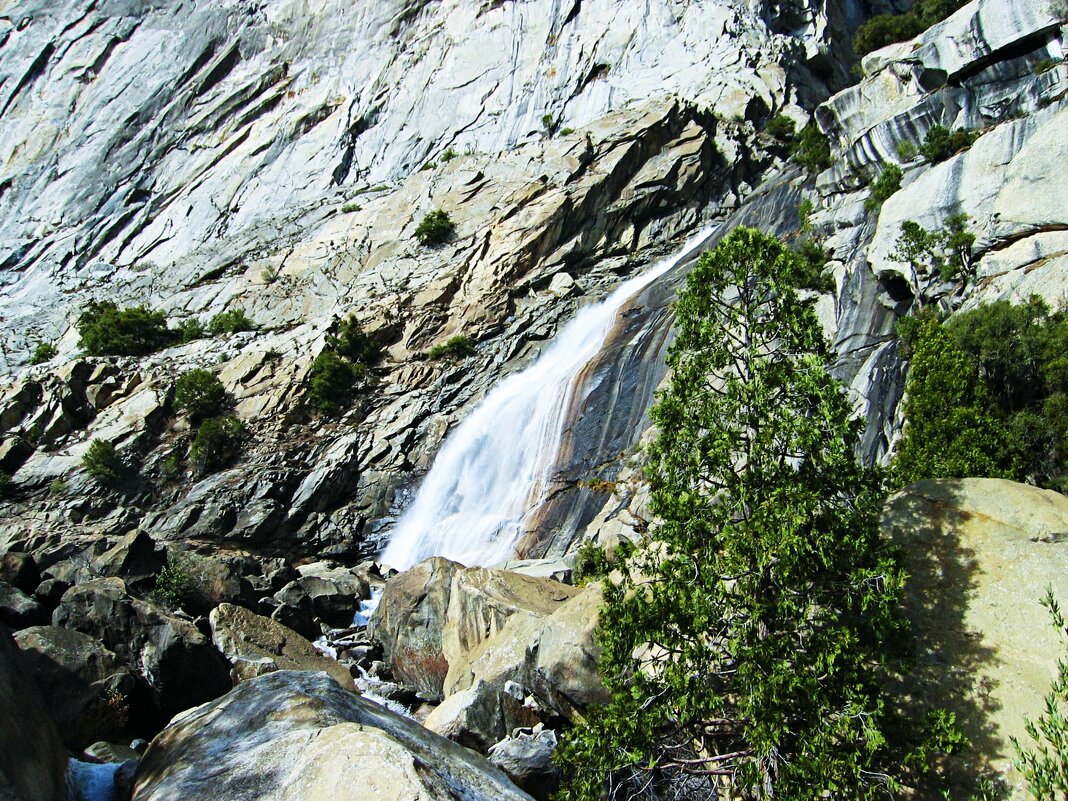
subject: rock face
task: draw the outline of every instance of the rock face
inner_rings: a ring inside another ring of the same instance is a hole
[[[15,634],[15,642],[22,651],[22,661],[26,671],[46,699],[50,714],[57,723],[64,742],[73,750],[80,750],[100,739],[119,732],[126,723],[124,709],[128,707],[128,698],[135,693],[135,677],[120,664],[118,658],[99,641],[78,631],[51,626],[40,626],[25,629]]]
[[[21,669],[19,650],[14,643],[9,630],[0,623],[0,741],[0,798],[13,801],[65,801],[67,795],[65,779],[66,754],[54,723],[48,713],[37,688]]]
[[[341,689],[326,673],[280,671],[243,682],[226,696],[175,721],[155,739],[139,763],[132,801],[160,801],[178,798],[199,798],[207,801],[316,801],[330,799],[414,799],[418,801],[529,801],[498,769],[473,753],[376,704]]]
[[[925,702],[953,710],[971,745],[951,761],[953,777],[966,786],[977,775],[1004,775],[1012,789],[1012,799],[1029,798],[1021,778],[1012,766],[1015,755],[1010,736],[1029,743],[1023,723],[1043,712],[1043,699],[1048,692],[1064,647],[1039,602],[1048,586],[1063,603],[1068,593],[1068,498],[1054,492],[996,479],[919,481],[892,498],[884,515],[884,530],[905,548],[909,578],[905,593],[907,610],[918,638],[917,668],[909,680]]]
[[[153,690],[162,715],[166,718],[180,711],[212,699],[227,691],[231,685],[227,663],[222,656],[191,622],[172,615],[152,603],[129,595],[122,579],[108,578],[85,582],[67,591],[53,616],[54,625],[77,630],[97,638],[125,664],[137,673]]]
[[[213,642],[234,666],[234,675],[241,680],[277,670],[324,671],[346,689],[355,690],[353,678],[345,668],[336,661],[320,653],[303,637],[274,620],[253,613],[246,609],[228,604],[222,604],[209,614]]]

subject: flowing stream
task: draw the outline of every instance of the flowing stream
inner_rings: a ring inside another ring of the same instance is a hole
[[[531,365],[499,382],[447,438],[409,507],[401,516],[380,559],[401,571],[430,556],[441,556],[469,565],[493,565],[513,558],[516,544],[524,534],[530,511],[536,508],[554,467],[571,400],[581,370],[599,353],[623,306],[641,290],[673,268],[707,239],[713,227],[693,235],[680,251],[625,282],[601,302],[581,309]]]

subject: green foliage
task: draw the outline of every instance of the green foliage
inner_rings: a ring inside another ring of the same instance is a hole
[[[56,478],[50,483],[49,490],[50,495],[55,496],[60,495],[65,490],[67,485],[65,480],[61,478]]]
[[[447,211],[441,210],[435,210],[428,213],[418,225],[415,231],[415,236],[419,243],[425,246],[440,244],[446,242],[454,235],[456,227]]]
[[[55,346],[51,343],[40,343],[35,348],[30,358],[30,365],[37,365],[48,361],[56,356],[58,352]]]
[[[797,251],[800,258],[800,270],[797,287],[823,293],[834,292],[835,284],[833,276],[825,270],[830,255],[815,238],[808,238],[801,241]]]
[[[865,200],[865,209],[870,212],[877,212],[888,198],[900,189],[903,176],[903,172],[899,166],[891,163],[884,166],[877,179],[872,183],[869,197]]]
[[[979,136],[978,132],[967,129],[957,129],[951,132],[943,126],[936,125],[928,130],[919,151],[929,163],[934,164],[945,160],[959,152],[971,146]]]
[[[612,565],[612,561],[601,546],[592,541],[586,541],[576,552],[576,559],[573,574],[576,585],[582,586],[609,574]]]
[[[801,233],[806,234],[810,234],[813,229],[811,216],[815,209],[813,202],[809,198],[804,198],[801,202],[798,209],[799,224]]]
[[[905,163],[910,162],[919,155],[919,149],[918,145],[910,140],[900,140],[894,148],[900,160]]]
[[[1004,428],[990,410],[991,398],[968,358],[935,316],[928,314],[914,320],[904,331],[911,356],[904,405],[905,427],[894,458],[893,473],[897,484],[904,485],[926,478],[981,476],[1011,478],[1016,471]]]
[[[193,317],[184,320],[177,328],[180,342],[187,343],[203,338],[205,334],[204,326],[197,318]]]
[[[1068,658],[1062,657],[1057,661],[1057,675],[1045,700],[1045,712],[1035,721],[1026,721],[1026,729],[1035,750],[1024,748],[1014,736],[1012,740],[1017,756],[1015,764],[1027,783],[1031,795],[1037,800],[1068,799]],[[1054,628],[1062,640],[1068,639],[1065,619],[1051,588],[1047,588],[1047,593],[1041,604],[1047,608]]]
[[[936,231],[928,230],[911,220],[904,221],[901,226],[901,233],[895,243],[895,249],[890,255],[891,259],[910,265],[919,276],[937,271],[943,280],[966,279],[974,273],[972,251],[976,236],[967,229],[968,215],[960,211],[948,216],[944,229]]]
[[[910,10],[901,14],[885,14],[874,17],[859,27],[854,39],[854,49],[858,57],[891,44],[913,38],[962,7],[969,0],[919,0]]]
[[[1036,61],[1032,66],[1034,74],[1040,75],[1045,73],[1064,63],[1063,59],[1057,59],[1043,58]]]
[[[310,367],[307,399],[312,408],[321,413],[334,414],[339,411],[351,400],[359,379],[364,374],[362,369],[332,350],[326,349],[317,356]]]
[[[439,163],[447,163],[452,160],[458,157],[459,155],[455,150],[450,147],[443,152],[439,158]]]
[[[188,560],[171,554],[156,576],[154,588],[151,593],[153,598],[166,607],[172,610],[179,608],[189,600],[199,586]]]
[[[546,113],[541,119],[542,124],[545,129],[551,131],[555,126],[555,119],[553,115]]]
[[[202,369],[194,369],[181,375],[175,384],[175,407],[181,412],[187,413],[194,424],[221,413],[227,404],[228,399],[226,391],[220,380],[212,372]]]
[[[792,158],[807,170],[811,175],[828,168],[832,165],[832,161],[830,140],[821,132],[814,121],[810,121],[800,132],[792,150]]]
[[[785,143],[793,143],[797,135],[796,124],[794,120],[782,114],[778,114],[770,119],[765,127],[765,133],[778,140]]]
[[[112,301],[93,301],[88,303],[75,324],[80,336],[79,347],[91,356],[133,356],[149,354],[175,343],[178,338],[178,333],[167,328],[167,315],[161,311],[154,311],[143,306],[119,308]]]
[[[380,359],[381,349],[378,343],[374,338],[363,331],[356,317],[349,317],[340,322],[337,333],[328,335],[326,339],[327,347],[346,359],[368,366],[375,364]]]
[[[201,423],[190,447],[189,458],[192,465],[197,472],[202,475],[213,472],[229,465],[238,458],[247,435],[247,429],[238,418],[231,416],[206,419]]]
[[[349,202],[342,205],[341,210],[342,213],[353,213],[359,211],[362,207],[357,203],[353,202]]]
[[[475,349],[472,340],[466,335],[461,334],[452,337],[444,343],[439,343],[431,347],[426,353],[426,357],[432,360],[445,359],[462,359],[474,353]]]
[[[564,136],[568,136],[574,133],[576,129],[569,127],[565,127],[559,131],[560,135]]]
[[[599,633],[604,680],[613,700],[570,734],[558,754],[572,774],[563,799],[715,797],[809,801],[814,798],[874,799],[894,793],[913,764],[879,680],[894,664],[906,626],[897,612],[904,575],[894,553],[879,535],[878,522],[884,494],[878,475],[858,465],[854,451],[859,431],[846,395],[826,369],[828,350],[813,309],[796,294],[798,258],[779,242],[750,229],[737,229],[695,266],[676,305],[677,337],[670,351],[671,382],[652,413],[659,432],[649,467],[653,512],[661,521],[642,556],[622,565],[623,583],[606,585]]]
[[[209,332],[213,335],[230,334],[254,330],[256,326],[246,315],[243,309],[237,308],[213,315],[208,326]]]
[[[119,483],[123,472],[123,465],[114,445],[109,441],[98,439],[93,439],[87,451],[83,454],[81,462],[82,466],[93,479],[98,483],[105,486],[113,486]]]

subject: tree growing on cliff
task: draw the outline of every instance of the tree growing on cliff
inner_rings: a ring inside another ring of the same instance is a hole
[[[880,683],[907,628],[897,611],[904,576],[895,555],[879,537],[878,520],[884,494],[879,476],[859,465],[853,452],[859,429],[842,389],[827,371],[827,348],[815,314],[795,290],[802,270],[798,257],[773,238],[742,227],[700,259],[677,303],[677,338],[668,356],[673,379],[652,413],[659,430],[649,465],[653,510],[662,521],[641,553],[624,567],[621,584],[606,583],[600,630],[603,676],[613,699],[568,736],[560,755],[572,776],[561,796],[566,799],[699,798],[868,799],[893,791],[919,757],[909,753]]]

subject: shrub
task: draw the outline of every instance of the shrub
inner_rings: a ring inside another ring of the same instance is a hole
[[[542,124],[544,128],[551,131],[555,124],[555,119],[552,114],[545,114],[541,119]]]
[[[186,320],[181,323],[178,328],[179,339],[183,343],[188,343],[203,338],[205,334],[204,326],[197,318],[193,317]]]
[[[460,155],[450,147],[443,152],[439,158],[439,163],[447,163],[452,160],[458,157]]]
[[[353,213],[359,211],[362,207],[358,204],[353,202],[349,202],[342,205],[341,210],[342,213]]]
[[[49,490],[51,496],[56,496],[62,493],[66,488],[66,481],[61,478],[57,478],[50,483]]]
[[[213,316],[209,323],[208,330],[213,336],[225,333],[230,334],[254,330],[255,324],[249,319],[241,308],[236,308],[231,310],[219,313]]]
[[[40,343],[35,348],[30,358],[30,365],[37,365],[48,361],[56,356],[58,352],[55,346],[50,343]]]
[[[833,292],[835,288],[834,277],[826,272],[826,265],[829,259],[829,253],[815,239],[805,239],[800,244],[797,252],[800,257],[800,267],[797,287],[823,293]]]
[[[144,306],[119,308],[112,301],[91,301],[85,308],[75,324],[80,336],[79,346],[88,354],[95,356],[133,356],[149,354],[175,343],[179,336],[177,332],[168,329],[166,314],[161,311],[154,311]]]
[[[331,414],[340,410],[342,406],[350,401],[362,372],[349,361],[328,348],[321,352],[312,363],[309,374],[309,386],[307,400],[314,409],[320,412]]]
[[[919,148],[915,143],[910,140],[901,140],[895,145],[895,150],[900,160],[905,163],[911,162],[919,153]]]
[[[800,229],[801,233],[810,233],[812,230],[811,216],[815,209],[813,202],[810,199],[806,198],[801,201],[798,209],[798,213]]]
[[[181,412],[187,413],[194,424],[221,413],[227,403],[227,393],[220,380],[210,371],[203,369],[194,369],[180,376],[175,385],[175,407]]]
[[[822,134],[814,121],[810,121],[800,132],[792,151],[793,158],[811,174],[817,173],[831,166],[832,162],[830,140]]]
[[[434,360],[446,358],[453,359],[461,359],[475,352],[474,346],[470,337],[461,334],[452,337],[444,343],[440,343],[433,346],[426,353],[427,358]]]
[[[375,364],[379,360],[381,353],[381,348],[375,339],[363,331],[359,323],[355,317],[350,317],[341,321],[337,333],[328,335],[326,339],[327,347],[339,355],[354,362],[368,366]]]
[[[81,459],[82,466],[95,481],[104,486],[113,486],[118,483],[122,475],[123,465],[114,445],[109,441],[98,439],[93,439],[88,449]]]
[[[186,559],[173,555],[169,555],[167,561],[155,577],[155,584],[151,594],[153,598],[163,605],[172,610],[180,607],[190,599],[197,587],[197,583],[190,565]]]
[[[935,124],[927,133],[919,151],[929,163],[934,164],[946,160],[962,150],[971,146],[979,136],[978,132],[967,129],[957,129],[951,132],[943,126]]]
[[[565,127],[559,131],[560,135],[564,136],[568,136],[574,133],[576,129],[569,127]]]
[[[765,133],[778,140],[787,143],[792,143],[795,139],[797,134],[795,121],[783,114],[778,114],[770,119],[765,127]]]
[[[887,164],[880,173],[878,178],[872,183],[870,194],[865,203],[865,209],[870,212],[877,212],[888,198],[900,189],[903,176],[902,169],[895,164]]]
[[[200,425],[189,451],[190,461],[197,472],[203,475],[222,468],[230,464],[239,456],[248,430],[238,418],[229,416],[205,419]]]
[[[449,214],[443,210],[435,210],[428,213],[416,228],[415,235],[420,244],[426,246],[444,243],[454,235],[456,227]]]
[[[889,256],[893,260],[910,265],[919,276],[936,270],[944,281],[962,277],[966,279],[973,273],[972,250],[976,236],[967,229],[968,215],[962,212],[958,212],[947,218],[945,226],[941,231],[929,231],[911,219],[901,223],[901,233],[895,243],[895,248]]]
[[[942,20],[966,4],[967,0],[919,0],[910,10],[901,14],[885,14],[874,17],[859,27],[854,39],[854,49],[858,57],[893,43],[905,41],[922,33],[928,28]]]
[[[611,569],[611,561],[605,551],[597,544],[592,541],[588,541],[579,547],[576,553],[576,559],[573,574],[576,585],[584,585],[594,580],[608,575]]]

